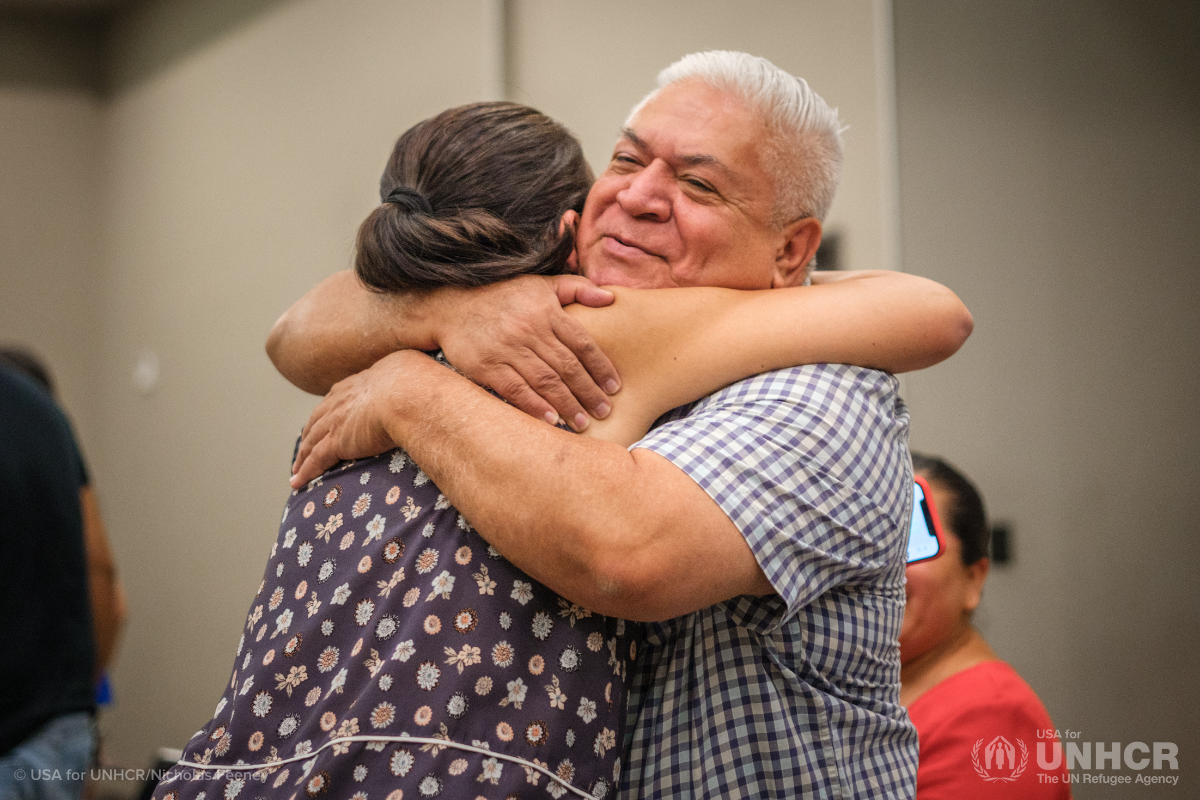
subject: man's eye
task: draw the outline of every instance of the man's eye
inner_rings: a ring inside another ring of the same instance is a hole
[[[618,164],[633,165],[637,164],[636,160],[631,156],[620,154],[618,154],[613,156],[612,162]]]
[[[712,187],[702,181],[695,179],[686,179],[686,183],[699,190],[707,193],[711,193],[715,191]]]

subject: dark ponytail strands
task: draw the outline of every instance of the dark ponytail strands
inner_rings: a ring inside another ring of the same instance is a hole
[[[531,108],[511,103],[479,103],[448,110],[411,128],[398,140],[381,181],[383,204],[373,210],[358,230],[356,272],[365,285],[378,291],[389,292],[429,289],[445,286],[480,286],[524,274],[557,274],[563,272],[574,245],[572,232],[558,233],[560,216],[568,209],[581,211],[592,178],[578,142],[562,126]]]

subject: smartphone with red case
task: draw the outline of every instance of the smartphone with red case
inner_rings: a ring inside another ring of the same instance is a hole
[[[914,502],[907,554],[907,563],[912,564],[936,558],[944,549],[944,536],[937,510],[934,504],[929,484],[923,477],[914,476]]]

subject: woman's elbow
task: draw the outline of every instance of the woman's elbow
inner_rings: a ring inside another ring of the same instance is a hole
[[[288,350],[287,346],[291,324],[290,310],[282,315],[273,325],[268,335],[265,346],[266,352],[271,362],[282,374],[286,374],[285,369],[288,365]]]
[[[944,343],[945,353],[945,359],[959,350],[973,332],[974,326],[973,317],[965,305],[955,296],[953,300],[953,306],[950,313],[951,324],[947,326]]]
[[[958,351],[973,332],[974,322],[971,313],[957,295],[948,288],[934,284],[938,287],[930,300],[930,312],[926,319],[932,321],[926,329],[928,338],[926,351],[929,361],[921,366],[931,366],[947,359]]]
[[[274,324],[268,335],[265,347],[268,357],[278,372],[293,385],[310,394],[323,395],[327,393],[333,382],[318,369],[317,361],[308,350],[301,346],[303,340],[298,332],[298,325],[293,308],[284,313]]]

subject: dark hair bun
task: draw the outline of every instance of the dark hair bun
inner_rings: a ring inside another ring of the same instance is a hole
[[[581,211],[592,177],[579,143],[565,128],[534,109],[513,103],[479,103],[450,109],[409,129],[397,142],[381,181],[381,197],[386,200],[367,217],[358,232],[356,270],[361,280],[372,289],[391,292],[447,286],[478,286],[525,274],[557,274],[564,271],[575,241],[572,234],[558,235],[560,217],[568,209]]]

